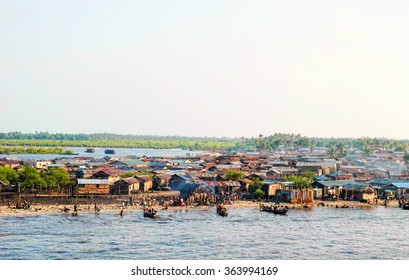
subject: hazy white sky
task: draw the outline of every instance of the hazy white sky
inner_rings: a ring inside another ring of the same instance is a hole
[[[106,132],[140,134],[202,136],[256,136],[260,133],[267,135],[277,132],[294,133],[310,136],[339,137],[381,136],[391,138],[409,138],[408,120],[409,90],[409,1],[330,1],[227,1],[213,0],[197,1],[100,1],[26,1],[0,0],[0,131],[42,131],[76,133]]]

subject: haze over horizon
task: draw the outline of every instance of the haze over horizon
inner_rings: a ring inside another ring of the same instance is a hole
[[[403,1],[294,1],[277,2],[267,1],[126,1],[81,1],[57,2],[49,0],[21,1],[4,0],[0,4],[0,101],[2,114],[0,132],[19,131],[25,132],[46,131],[53,133],[99,133],[104,132],[140,135],[171,135],[221,137],[255,137],[260,134],[291,133],[311,137],[383,137],[393,139],[408,139],[406,106],[409,102],[409,39],[406,35],[409,28],[409,2]]]
[[[170,134],[166,135],[152,134],[142,134],[122,133],[106,132],[108,131],[98,132],[88,132],[90,133],[78,132],[74,133],[57,131],[58,132],[42,131],[31,131],[26,132],[18,131],[0,131],[0,134],[3,133],[20,132],[24,134],[46,133],[53,134],[83,134],[87,135],[96,134],[106,134],[125,135],[129,135],[137,137],[140,136],[141,138],[145,137],[149,138],[150,137],[154,138],[159,137],[176,137],[185,138],[183,137],[190,138],[204,138],[227,139],[236,139],[243,138],[247,139],[256,138],[260,136],[265,137],[273,136],[275,133],[280,134],[287,134],[298,135],[302,137],[328,139],[332,138],[337,139],[355,139],[366,138],[368,137],[374,139],[378,138],[379,139],[383,139],[409,141],[409,139],[405,138],[381,137],[371,137],[367,136],[351,137],[345,137],[341,136],[337,137],[313,136],[304,135],[297,133],[287,133],[277,132],[270,134],[264,134],[260,133],[256,135],[246,136],[219,136],[205,135],[201,136],[195,135],[180,135]]]

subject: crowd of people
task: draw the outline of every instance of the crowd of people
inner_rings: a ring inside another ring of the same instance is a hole
[[[194,193],[187,196],[158,197],[160,198],[145,198],[141,199],[140,205],[143,205],[144,207],[151,206],[174,207],[202,206],[213,206],[217,204],[232,204],[238,201],[238,197],[234,195],[216,195],[204,193]]]

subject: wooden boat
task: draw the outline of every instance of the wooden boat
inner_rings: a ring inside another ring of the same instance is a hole
[[[78,216],[78,211],[77,213],[76,211],[72,213],[72,216]]]
[[[402,209],[407,210],[409,210],[409,204],[407,203],[403,204],[402,205]]]
[[[265,206],[263,205],[260,207],[260,211],[269,212],[276,214],[284,215],[287,214],[288,210],[287,208],[283,207],[277,207]]]
[[[220,205],[217,209],[217,213],[221,216],[228,216],[228,213],[226,208],[221,206]]]
[[[145,211],[144,212],[144,217],[155,218],[156,218],[157,212],[156,210],[151,211],[153,212]]]

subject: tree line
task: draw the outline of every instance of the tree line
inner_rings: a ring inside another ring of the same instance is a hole
[[[0,154],[57,154],[68,155],[72,155],[75,153],[71,150],[67,150],[60,148],[49,148],[31,147],[27,148],[21,147],[0,147]]]
[[[15,132],[0,133],[0,139],[5,139],[12,140],[10,139],[29,140],[54,140],[83,141],[90,140],[94,141],[103,140],[154,140],[177,141],[204,141],[217,142],[234,141],[238,141],[243,138],[214,137],[198,137],[176,136],[139,135],[126,134],[104,133],[81,134],[59,133],[40,132],[30,133],[25,133],[14,131]]]
[[[384,138],[371,138],[367,137],[357,138],[319,138],[307,137],[296,134],[284,134],[278,133],[273,135],[267,136],[260,135],[247,141],[254,145],[255,149],[272,150],[281,147],[320,147],[327,148],[331,157],[342,157],[348,155],[348,149],[352,148],[357,149],[363,152],[367,155],[370,155],[374,150],[378,149],[389,150],[393,152],[399,151],[404,152],[409,149],[409,140],[400,140]]]
[[[221,150],[234,149],[236,145],[234,142],[228,142],[196,141],[186,141],[164,140],[32,140],[28,139],[24,140],[16,139],[10,140],[0,140],[0,146],[27,146],[50,147],[98,147],[102,148],[106,147],[117,148],[129,148],[152,149],[174,149],[178,148],[186,150]]]
[[[25,166],[21,168],[17,171],[7,166],[0,166],[0,181],[6,185],[11,186],[19,186],[21,192],[28,190],[54,190],[58,191],[60,187],[67,187],[72,186],[73,182],[70,181],[69,173],[65,169],[59,168],[39,171],[32,166]]]
[[[106,147],[129,148],[143,148],[166,149],[180,148],[190,150],[271,150],[281,147],[323,147],[328,148],[331,156],[345,156],[349,148],[355,148],[360,150],[369,155],[374,150],[378,148],[389,149],[395,151],[406,151],[409,147],[409,140],[400,140],[384,138],[371,138],[367,137],[355,138],[324,138],[306,137],[299,134],[289,134],[277,133],[269,136],[259,135],[258,137],[246,138],[242,137],[238,138],[193,137],[175,136],[155,136],[127,135],[107,133],[83,134],[65,134],[61,133],[51,134],[47,132],[26,133],[16,132],[9,132],[7,133],[0,133],[0,145],[5,146],[35,146],[58,147]]]

